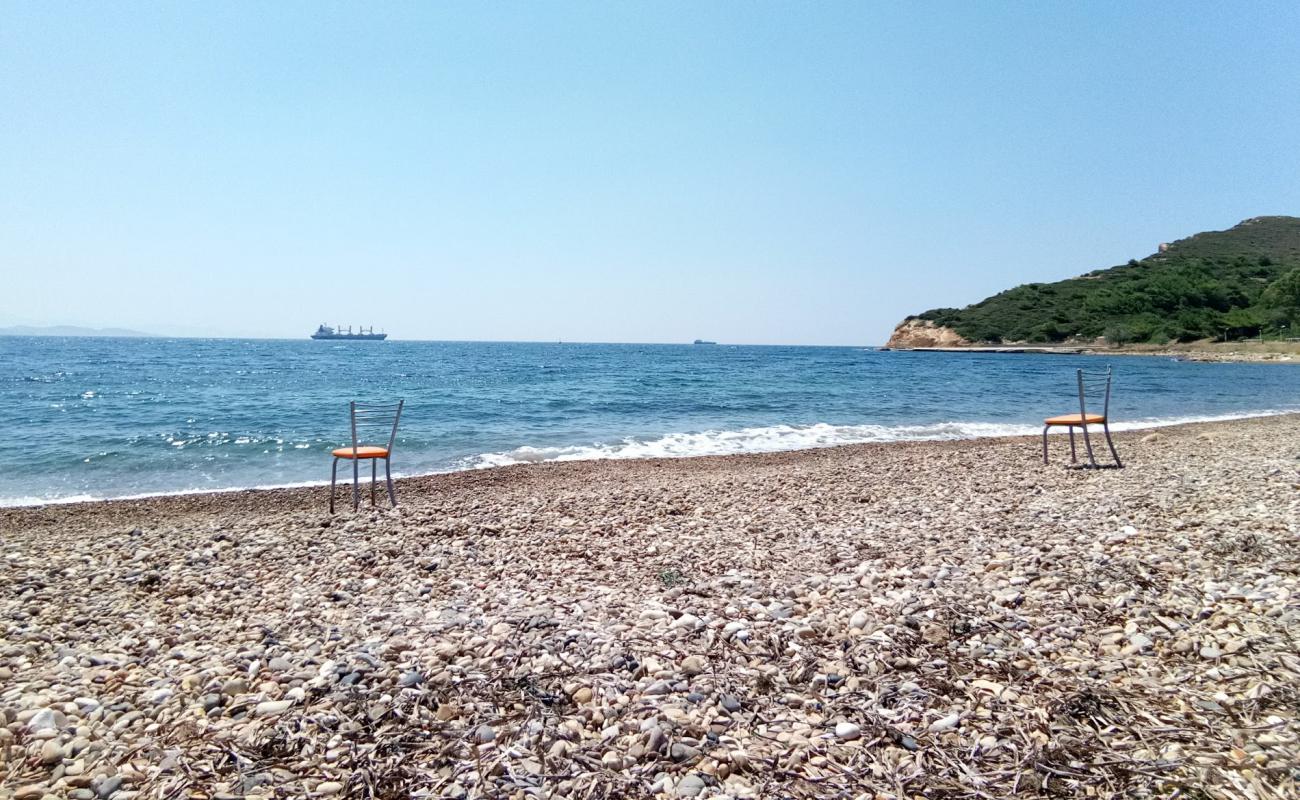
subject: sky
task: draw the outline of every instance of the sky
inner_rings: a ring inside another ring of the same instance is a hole
[[[0,18],[0,324],[117,326],[171,335],[304,337],[322,322],[373,325],[403,339],[671,342],[703,338],[735,343],[879,345],[908,313],[970,303],[1019,283],[1059,279],[1153,253],[1160,243],[1264,214],[1300,214],[1300,3],[626,3],[5,3]]]

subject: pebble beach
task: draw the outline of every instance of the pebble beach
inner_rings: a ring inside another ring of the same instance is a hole
[[[326,489],[291,489],[0,510],[0,797],[124,800],[131,798],[917,798],[1093,797],[1286,798],[1300,791],[1300,415],[1141,430],[1116,436],[1125,470],[1068,470],[1065,439],[1053,437],[1053,464],[1043,466],[1036,438],[894,443],[727,457],[534,464],[408,479],[398,483],[400,506],[327,514]]]

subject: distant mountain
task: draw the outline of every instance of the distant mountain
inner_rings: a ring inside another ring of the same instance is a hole
[[[908,318],[895,329],[889,347],[950,346],[979,343],[1051,343],[1105,339],[1111,343],[1189,341],[1201,339],[1253,337],[1262,333],[1300,335],[1300,217],[1272,216],[1249,219],[1228,230],[1201,233],[1161,246],[1157,254],[1059,282],[1023,284],[961,309],[938,308]]]
[[[59,337],[151,337],[155,335],[134,330],[115,328],[90,328],[75,326],[61,325],[57,326],[20,326],[0,327],[0,336],[36,336]]]

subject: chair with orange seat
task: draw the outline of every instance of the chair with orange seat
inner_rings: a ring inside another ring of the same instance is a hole
[[[1088,425],[1101,425],[1106,441],[1114,461],[1113,468],[1123,468],[1109,430],[1109,404],[1111,393],[1112,369],[1108,366],[1104,372],[1086,372],[1082,369],[1076,370],[1077,386],[1079,402],[1079,413],[1054,416],[1045,420],[1043,434],[1043,463],[1048,464],[1048,431],[1053,427],[1068,427],[1071,450],[1071,463],[1078,465],[1074,432],[1076,426],[1082,430],[1088,457],[1088,464],[1079,466],[1101,468],[1095,459],[1088,430]],[[1089,394],[1102,396],[1102,413],[1089,412],[1086,404]]]
[[[384,403],[368,404],[354,401],[350,402],[351,434],[352,446],[334,449],[331,476],[330,513],[334,512],[337,466],[340,459],[352,460],[353,466],[353,507],[355,511],[359,506],[359,465],[361,460],[370,460],[372,466],[371,495],[372,506],[376,505],[377,461],[384,460],[388,496],[393,507],[397,504],[391,473],[391,457],[404,400],[399,400],[395,403]],[[374,432],[380,434],[387,431],[388,439],[385,446],[361,444],[358,432],[359,426],[363,433]]]

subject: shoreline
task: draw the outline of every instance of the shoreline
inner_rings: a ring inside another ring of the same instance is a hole
[[[1114,356],[1164,357],[1183,361],[1221,363],[1271,363],[1300,364],[1300,343],[1284,342],[1232,342],[1228,343],[1192,343],[1185,345],[1130,345],[1118,347],[1108,347],[1092,345],[1041,345],[1023,344],[914,347],[894,347],[882,346],[879,350],[893,352],[923,352]]]
[[[794,453],[870,445],[890,445],[910,442],[921,443],[979,441],[1036,437],[1039,433],[1024,432],[956,437],[904,438],[885,441],[848,442],[786,449],[735,453],[645,457],[593,456],[589,458],[559,458],[503,464],[486,464],[479,466],[394,476],[394,483],[400,489],[404,482],[443,476],[522,466],[537,466],[549,464],[615,461],[675,461],[702,458],[741,458],[749,456]],[[16,510],[109,503],[134,503],[187,497],[224,496],[251,493],[318,490],[329,485],[326,479],[285,483],[212,489],[189,489],[149,492],[111,497],[89,497],[81,495],[29,502],[11,503],[0,499],[0,515],[9,510]],[[1114,434],[1151,431],[1188,425],[1208,424],[1294,415],[1300,418],[1300,409],[1287,410],[1266,410],[1208,416],[1154,420],[1123,421],[1111,427]],[[1063,429],[1052,429],[1048,436],[1066,435]],[[342,497],[345,483],[340,481],[338,491]]]
[[[250,798],[379,796],[633,798],[899,797],[979,792],[994,797],[1175,795],[1199,789],[1216,798],[1282,799],[1300,790],[1300,715],[1296,703],[1300,617],[1300,413],[1117,433],[1125,470],[1067,470],[1068,444],[1056,438],[1046,467],[1033,437],[855,444],[811,450],[691,458],[547,462],[402,479],[398,507],[329,514],[320,489],[280,489],[0,510],[0,614],[7,646],[0,653],[0,795],[157,798],[197,793]]]

